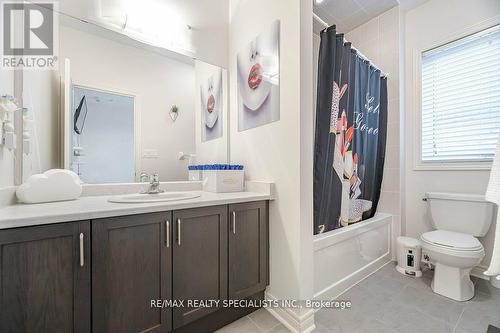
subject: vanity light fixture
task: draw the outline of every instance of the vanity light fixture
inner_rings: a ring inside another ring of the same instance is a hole
[[[177,50],[191,53],[195,52],[192,41],[192,27],[185,23],[174,9],[158,1],[151,0],[143,1],[127,0],[119,1],[119,5],[110,7],[105,11],[101,13],[100,19],[116,27],[133,38],[159,47],[171,50]]]

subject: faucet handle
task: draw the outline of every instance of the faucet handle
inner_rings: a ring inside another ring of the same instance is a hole
[[[154,181],[155,183],[159,182],[159,175],[158,173],[154,173],[151,178],[153,183]]]
[[[147,182],[149,179],[149,175],[147,173],[143,172],[140,175],[140,182]]]

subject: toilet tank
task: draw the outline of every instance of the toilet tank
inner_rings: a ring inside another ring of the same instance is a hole
[[[486,235],[493,219],[494,206],[492,203],[485,201],[484,195],[453,193],[448,193],[428,192],[425,195],[429,210],[432,223],[435,229],[451,231],[472,235],[478,237],[482,237]]]

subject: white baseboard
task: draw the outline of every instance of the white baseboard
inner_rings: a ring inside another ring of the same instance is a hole
[[[309,308],[307,312],[300,316],[294,311],[288,308],[266,308],[271,314],[293,333],[308,333],[312,332],[315,328],[314,319],[314,310]],[[266,299],[275,301],[278,299],[266,291]]]
[[[484,273],[487,269],[487,267],[479,265],[472,269],[470,274],[475,277],[483,279],[488,281],[490,280],[489,276],[484,275]]]
[[[333,284],[327,288],[318,293],[314,295],[314,298],[318,300],[331,300],[335,299],[344,292],[348,289],[355,285],[391,261],[391,255],[390,251],[384,254],[378,258],[337,282]]]

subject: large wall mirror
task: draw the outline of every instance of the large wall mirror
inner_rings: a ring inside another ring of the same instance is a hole
[[[228,102],[227,37],[228,13],[227,1],[149,1],[111,0],[89,1],[62,0],[57,9],[58,31],[58,70],[23,70],[22,82],[23,127],[17,131],[24,137],[23,156],[17,165],[24,180],[31,175],[53,168],[66,168],[75,171],[85,183],[127,183],[139,181],[140,175],[158,173],[162,181],[175,181],[188,180],[187,164],[228,163]]]

